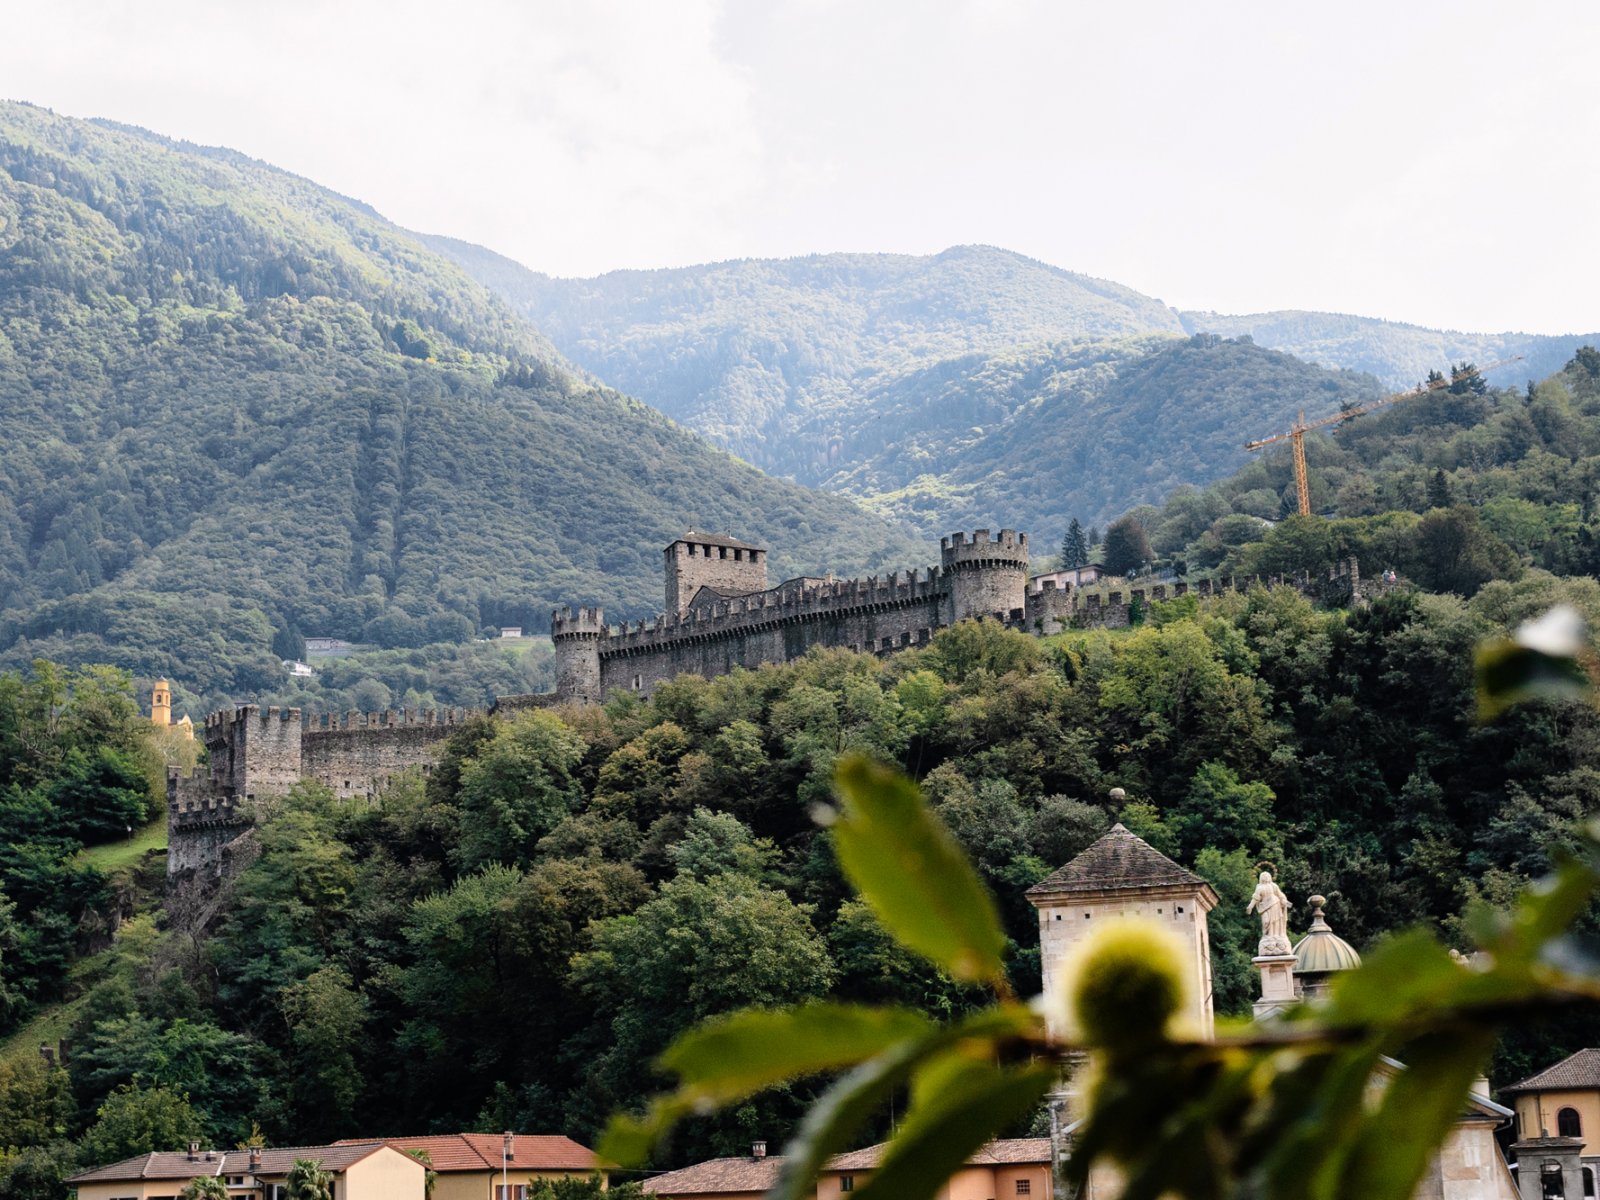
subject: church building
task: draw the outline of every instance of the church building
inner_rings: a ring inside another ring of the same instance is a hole
[[[1039,912],[1041,961],[1045,995],[1060,995],[1068,985],[1073,953],[1097,923],[1116,916],[1147,921],[1178,937],[1188,978],[1187,1025],[1212,1037],[1214,1018],[1208,915],[1220,901],[1211,885],[1118,824],[1070,862],[1027,891],[1027,899]],[[1521,1194],[1494,1135],[1515,1115],[1490,1099],[1486,1080],[1463,1099],[1460,1117],[1419,1186],[1415,1200],[1581,1200],[1594,1197],[1593,1174],[1579,1163],[1580,1138],[1546,1138],[1536,1147],[1524,1142],[1517,1145],[1524,1160],[1537,1148],[1544,1171],[1562,1176],[1567,1190],[1540,1192],[1537,1180],[1523,1180]],[[1335,972],[1360,965],[1360,955],[1327,924],[1322,896],[1309,897],[1312,915],[1309,931],[1295,943],[1288,934],[1289,900],[1264,870],[1247,911],[1260,913],[1263,933],[1254,962],[1261,979],[1261,995],[1255,1004],[1256,1020],[1269,1020],[1298,1002],[1323,994]],[[1055,1154],[1067,1156],[1076,1124],[1071,1083],[1052,1100]],[[1117,1196],[1120,1187],[1114,1168],[1094,1168],[1087,1189],[1096,1198]],[[1371,1086],[1379,1088],[1405,1065],[1386,1059]],[[1587,1051],[1595,1056],[1592,1073],[1600,1098],[1600,1051]]]

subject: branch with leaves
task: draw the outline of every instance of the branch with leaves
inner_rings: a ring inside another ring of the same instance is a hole
[[[995,1004],[959,1021],[941,1025],[912,1010],[820,1003],[783,1011],[745,1011],[692,1030],[669,1049],[659,1064],[679,1082],[642,1117],[616,1117],[601,1150],[621,1163],[639,1163],[677,1120],[734,1104],[765,1089],[804,1076],[837,1075],[790,1142],[772,1200],[804,1200],[831,1156],[852,1148],[870,1120],[900,1088],[910,1090],[910,1106],[859,1200],[929,1200],[975,1150],[1040,1103],[1072,1065],[1088,1059],[1084,1117],[1075,1128],[1064,1183],[1080,1186],[1100,1163],[1115,1167],[1125,1199],[1250,1197],[1279,1200],[1408,1200],[1462,1109],[1502,1027],[1540,1011],[1600,1000],[1600,956],[1568,932],[1600,887],[1600,821],[1583,830],[1580,851],[1507,913],[1481,909],[1468,919],[1480,952],[1463,960],[1423,931],[1394,936],[1334,980],[1326,999],[1265,1024],[1225,1029],[1213,1040],[1186,1039],[1173,1029],[1182,994],[1176,950],[1135,920],[1110,922],[1078,952],[1068,994],[1020,1004],[1011,994],[1000,960],[1004,941],[994,904],[955,840],[905,777],[858,757],[842,762],[836,780],[841,807],[825,814],[845,873],[892,935],[958,980],[989,986]],[[1507,647],[1487,647],[1479,661],[1486,712],[1574,681],[1568,645],[1522,630]],[[1072,1039],[1052,1036],[1051,1027],[1077,1030]]]

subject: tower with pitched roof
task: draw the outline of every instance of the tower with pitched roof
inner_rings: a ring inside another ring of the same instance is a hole
[[[1188,986],[1190,1025],[1203,1036],[1210,1037],[1214,1029],[1213,994],[1207,914],[1218,903],[1218,895],[1207,882],[1166,856],[1119,824],[1064,866],[1027,891],[1027,899],[1038,910],[1044,992],[1056,996],[1067,986],[1073,952],[1098,924],[1117,916],[1145,919],[1173,934],[1181,945]]]

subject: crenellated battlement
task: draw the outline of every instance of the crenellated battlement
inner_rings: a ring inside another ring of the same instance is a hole
[[[1027,534],[1004,528],[992,539],[988,529],[977,529],[969,540],[965,534],[960,532],[941,538],[941,564],[945,570],[969,570],[998,563],[1027,565],[1029,559]]]
[[[364,713],[353,710],[343,715],[336,713],[309,714],[305,721],[304,730],[307,734],[387,728],[426,727],[453,727],[481,710],[447,708],[443,709],[417,710],[403,709]]]
[[[938,567],[849,580],[791,580],[768,591],[716,601],[706,607],[694,608],[682,614],[663,613],[650,620],[623,623],[605,628],[599,647],[600,658],[632,652],[655,650],[679,641],[734,636],[791,622],[845,616],[853,613],[939,602],[945,596],[947,581]]]
[[[605,630],[603,608],[597,607],[576,607],[552,610],[551,631],[553,639],[602,636]]]

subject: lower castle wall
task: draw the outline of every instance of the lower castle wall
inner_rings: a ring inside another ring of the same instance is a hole
[[[332,789],[340,799],[375,796],[392,775],[409,768],[430,766],[439,754],[439,744],[455,730],[452,724],[408,724],[332,730],[307,730],[302,737],[302,776]]]
[[[648,695],[657,685],[685,672],[709,678],[726,674],[736,667],[753,668],[763,663],[781,663],[801,657],[814,646],[849,648],[865,652],[881,652],[925,643],[941,625],[941,596],[931,595],[907,601],[845,610],[795,614],[754,625],[664,639],[653,645],[600,651],[602,695],[625,690]]]

